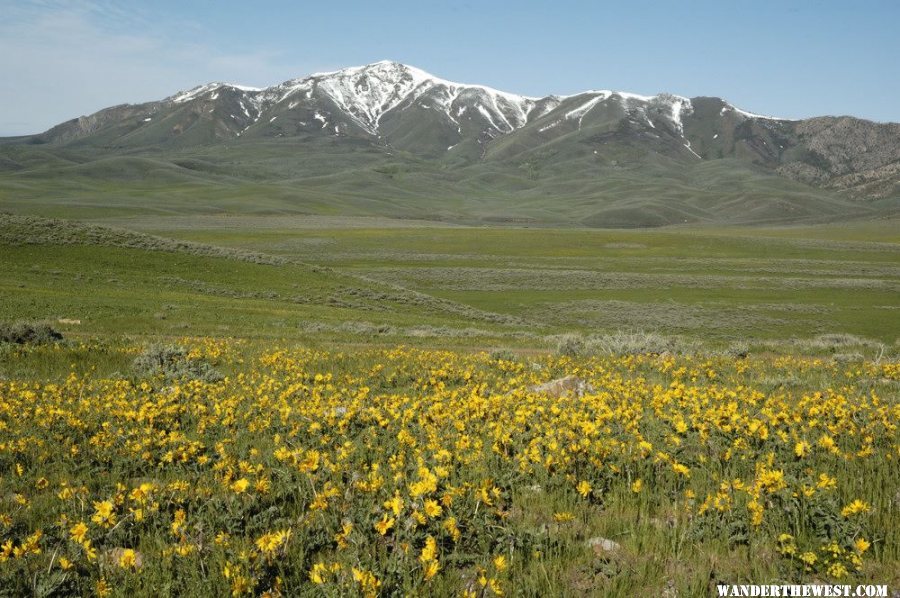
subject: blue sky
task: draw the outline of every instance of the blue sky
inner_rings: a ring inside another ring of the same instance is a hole
[[[849,114],[881,121],[900,121],[900,1],[783,1],[578,2],[566,0],[504,2],[354,1],[332,2],[129,1],[91,0],[0,0],[0,135],[36,133],[62,121],[115,104],[163,98],[179,90],[213,80],[263,86],[315,72],[389,59],[409,63],[446,79],[482,84],[525,95],[567,94],[589,89],[614,89],[650,95],[664,91],[686,96],[718,95],[749,111],[791,118],[828,114]]]

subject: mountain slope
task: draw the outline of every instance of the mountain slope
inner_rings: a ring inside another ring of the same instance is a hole
[[[223,197],[241,198],[249,187],[269,195],[272,209],[366,213],[471,221],[568,222],[593,225],[629,226],[704,221],[740,223],[794,221],[812,218],[869,217],[895,212],[900,196],[900,127],[841,116],[794,121],[759,116],[739,109],[716,97],[686,98],[669,94],[646,96],[606,90],[537,98],[443,80],[414,67],[384,61],[328,73],[320,73],[261,89],[214,82],[145,104],[116,106],[59,125],[37,136],[0,141],[0,189],[16,190],[16,197],[44,197],[47,191],[107,193],[112,183],[117,194],[137,189],[157,202],[164,191],[194,198],[215,198],[207,209],[234,209],[221,203]]]

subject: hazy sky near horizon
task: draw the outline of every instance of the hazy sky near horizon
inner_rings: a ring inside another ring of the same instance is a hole
[[[753,112],[793,118],[830,114],[849,114],[880,121],[900,121],[900,2],[893,0],[828,1],[746,1],[614,2],[522,0],[518,2],[455,1],[233,2],[229,0],[158,0],[151,2],[99,0],[0,0],[0,136],[37,133],[65,120],[117,104],[155,100],[208,81],[224,81],[262,87],[316,72],[390,59],[410,64],[449,80],[482,84],[525,95],[569,94],[589,89],[613,89],[651,95],[663,91],[686,96],[715,95]]]

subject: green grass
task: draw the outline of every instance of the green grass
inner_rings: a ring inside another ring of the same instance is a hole
[[[84,333],[201,334],[323,339],[362,342],[408,338],[453,345],[551,347],[545,337],[566,332],[594,335],[626,330],[644,330],[702,340],[717,347],[737,342],[814,337],[825,333],[847,333],[893,346],[900,335],[900,237],[886,223],[804,228],[615,230],[523,228],[443,227],[423,222],[349,218],[289,218],[242,216],[193,220],[188,217],[110,219],[115,224],[154,233],[150,235],[81,224],[6,216],[2,226],[6,267],[0,275],[0,319],[80,319]]]
[[[190,240],[325,264],[342,272],[353,272],[485,310],[525,318],[536,330],[602,332],[624,328],[647,329],[720,340],[809,337],[834,331],[869,337],[891,345],[900,337],[900,319],[896,318],[900,280],[900,236],[889,223],[859,223],[847,226],[717,229],[617,230],[414,226],[410,227],[366,226],[366,220],[287,220],[288,227],[270,219],[240,218],[234,227],[226,219],[211,217],[201,229],[188,229],[186,219],[159,220],[135,219],[116,222]]]
[[[409,327],[425,323],[437,327],[463,327],[477,322],[487,335],[505,333],[504,318],[362,278],[277,257],[174,241],[122,231],[55,221],[3,216],[0,240],[5,266],[0,272],[0,320],[80,320],[80,324],[66,324],[74,334],[218,335],[223,336],[304,338],[309,322],[336,329],[341,323],[375,319],[393,326]]]

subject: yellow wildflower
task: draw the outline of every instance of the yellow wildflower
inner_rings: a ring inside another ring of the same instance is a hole
[[[395,523],[395,519],[385,514],[380,521],[376,522],[374,525],[375,530],[382,536],[386,535],[389,530],[393,527]]]
[[[437,574],[440,569],[440,565],[436,560],[432,560],[425,564],[423,569],[424,579],[427,581],[433,578]]]
[[[80,522],[75,525],[69,530],[70,537],[76,542],[81,543],[85,540],[88,532],[88,528],[86,524],[82,522]]]
[[[136,553],[133,549],[124,549],[121,553],[118,561],[118,565],[122,568],[128,569],[135,568],[137,564],[137,560]]]
[[[431,499],[427,499],[424,503],[424,508],[425,514],[429,517],[434,518],[438,517],[442,514],[443,510],[439,503],[435,500]]]
[[[435,560],[437,551],[437,545],[435,540],[432,536],[428,536],[420,554],[419,559],[422,563],[426,563],[430,561]]]
[[[245,478],[241,478],[230,485],[232,491],[238,494],[244,493],[250,485],[250,481]]]
[[[112,527],[116,522],[116,516],[113,510],[114,508],[113,503],[107,500],[107,501],[94,502],[93,504],[95,511],[91,518],[92,521],[97,524],[106,527]]]
[[[493,563],[496,570],[500,572],[507,570],[508,565],[506,557],[503,555],[498,555],[493,559]]]
[[[583,497],[587,497],[591,493],[592,489],[592,485],[586,480],[581,480],[576,487],[577,492]]]
[[[870,506],[865,502],[859,499],[856,499],[842,509],[841,513],[843,517],[850,517],[850,516],[862,513],[866,513],[870,511]]]
[[[689,468],[682,464],[677,463],[673,463],[672,468],[674,472],[683,476],[687,478],[690,478],[691,473]]]

